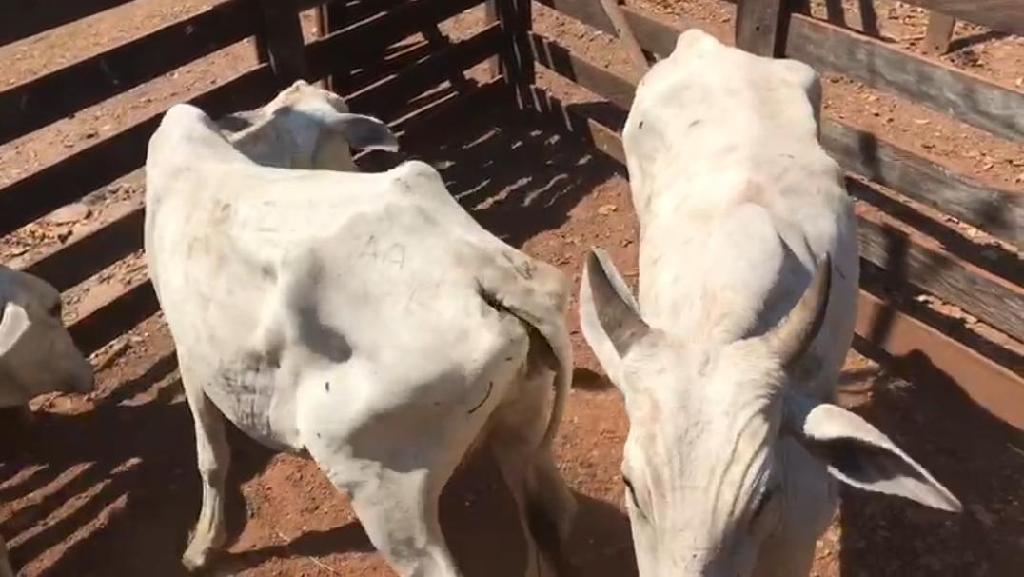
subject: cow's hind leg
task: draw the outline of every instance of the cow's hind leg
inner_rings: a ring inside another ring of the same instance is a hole
[[[226,531],[224,511],[226,478],[230,461],[230,451],[226,436],[224,416],[206,395],[199,383],[189,381],[183,368],[182,376],[185,381],[186,397],[193,416],[197,450],[197,463],[203,486],[201,511],[182,560],[187,568],[193,570],[205,566],[211,553],[223,545],[226,539]]]
[[[552,390],[551,378],[538,376],[524,381],[523,395],[511,403],[498,408],[493,416],[495,425],[488,442],[507,484],[517,503],[527,545],[526,577],[565,575],[572,571],[563,552],[563,543],[567,539],[576,508],[575,499],[561,477],[549,448],[540,445],[547,424],[551,406],[546,395]]]

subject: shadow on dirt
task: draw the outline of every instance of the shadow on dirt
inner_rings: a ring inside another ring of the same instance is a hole
[[[12,560],[16,568],[32,562],[35,575],[89,577],[138,576],[165,577],[186,575],[178,561],[198,511],[201,492],[196,470],[193,425],[176,377],[174,357],[164,357],[135,368],[137,377],[114,386],[92,411],[76,415],[44,413],[28,428],[16,428],[6,437],[19,439],[3,448],[0,493],[4,503],[19,501],[18,508],[0,527],[10,543]],[[617,169],[589,148],[510,111],[473,111],[474,118],[407,152],[439,168],[452,194],[488,229],[516,247],[539,232],[562,225],[568,213],[592,188],[610,177]],[[460,472],[443,497],[442,522],[447,536],[467,575],[521,575],[525,552],[515,508],[495,468],[478,458]],[[580,528],[572,541],[606,553],[599,558],[575,559],[583,575],[614,576],[634,574],[627,518],[613,506],[581,496]],[[216,565],[251,567],[269,559],[296,555],[317,556],[345,549],[368,550],[372,548],[357,523],[328,530],[307,532],[285,546],[273,546],[222,557]],[[232,430],[233,457],[230,471],[228,513],[231,540],[245,527],[247,512],[238,486],[264,469],[270,454]]]
[[[906,500],[843,488],[841,512],[842,533],[840,559],[841,575],[902,576],[966,575],[1009,577],[1020,574],[1024,559],[1024,433],[1002,422],[976,403],[947,375],[919,351],[887,360],[898,374],[914,376],[914,385],[898,379],[878,379],[872,401],[857,411],[889,436],[960,498],[965,510],[957,515],[926,508]],[[877,358],[884,355],[863,341],[858,346]]]

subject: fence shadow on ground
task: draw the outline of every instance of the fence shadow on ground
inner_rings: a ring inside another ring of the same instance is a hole
[[[0,491],[6,502],[20,499],[19,508],[0,528],[12,543],[12,560],[18,568],[32,561],[46,577],[130,576],[175,577],[185,575],[179,559],[199,509],[200,492],[191,417],[181,397],[173,357],[148,358],[149,367],[137,367],[139,376],[119,384],[90,411],[79,415],[43,414],[30,428],[13,432],[20,437],[17,446],[4,448],[0,479],[8,481]],[[570,211],[592,188],[614,174],[616,169],[592,149],[512,111],[473,110],[461,125],[448,127],[438,138],[409,150],[407,154],[439,167],[450,190],[485,227],[516,247],[541,231],[561,226]],[[448,539],[468,574],[518,575],[524,561],[520,527],[509,496],[489,459],[471,462],[444,493],[442,517]],[[285,546],[271,546],[218,559],[218,565],[245,568],[272,558],[298,555],[315,556],[346,549],[367,550],[370,544],[356,523],[325,531],[311,531]],[[615,506],[581,496],[581,528],[573,542],[617,552],[630,542],[628,520]],[[271,455],[233,430],[228,510],[230,542],[246,524],[246,509],[238,487],[263,469]],[[631,547],[627,550],[623,569],[603,558],[577,559],[582,575],[609,576],[631,574]],[[15,479],[19,469],[39,468],[37,472]],[[467,498],[477,499],[480,504],[466,507]]]
[[[890,303],[891,314],[882,314],[867,339],[857,339],[857,349],[883,363],[888,371],[910,378],[911,382],[893,378],[876,380],[871,400],[857,411],[886,434],[959,497],[965,512],[952,514],[925,508],[909,501],[843,487],[840,514],[841,529],[840,564],[841,575],[905,576],[962,575],[999,576],[1017,575],[1024,562],[1024,484],[1024,433],[1000,420],[970,398],[958,384],[918,349],[899,357],[888,356],[877,344],[886,340],[895,305]]]

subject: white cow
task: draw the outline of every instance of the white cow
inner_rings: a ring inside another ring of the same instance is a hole
[[[234,148],[203,112],[186,104],[170,108],[148,146],[145,244],[150,274],[176,345],[187,400],[194,416],[199,468],[204,487],[202,509],[183,561],[190,568],[202,567],[225,539],[223,503],[229,455],[223,417],[269,447],[309,454],[350,500],[370,539],[402,576],[459,576],[438,524],[438,496],[455,468],[474,445],[489,444],[519,505],[530,551],[527,572],[537,574],[537,545],[554,564],[576,505],[550,455],[572,373],[571,349],[564,321],[569,286],[559,270],[532,259],[483,230],[449,195],[438,172],[422,162],[409,162],[380,174],[268,168],[289,165],[297,141],[279,140],[278,145],[253,152],[228,128],[239,149]],[[371,130],[374,120],[349,118],[335,125],[351,142],[388,147],[395,137]],[[332,161],[315,154],[313,167]]]
[[[640,285],[638,305],[603,251],[589,254],[581,294],[582,331],[609,377],[623,393],[630,422],[622,469],[640,573],[644,577],[799,576],[809,573],[817,537],[830,521],[836,506],[836,479],[858,488],[907,497],[934,508],[960,510],[957,499],[878,430],[853,413],[832,404],[839,371],[853,336],[858,275],[855,218],[837,165],[817,142],[818,78],[812,69],[795,61],[765,59],[723,45],[708,34],[694,30],[682,33],[671,56],[655,65],[643,78],[622,134],[640,232]]]
[[[93,373],[89,362],[75,346],[61,319],[61,294],[51,286],[35,276],[0,265],[0,408],[25,407],[34,396],[56,391],[90,392],[93,387]],[[4,541],[0,536],[0,577],[13,577]]]
[[[217,121],[219,129],[235,146],[257,164],[280,168],[357,171],[350,149],[381,149],[395,151],[399,148],[397,139],[381,122],[371,117],[350,113],[344,100],[336,94],[298,80],[261,109],[230,114]]]

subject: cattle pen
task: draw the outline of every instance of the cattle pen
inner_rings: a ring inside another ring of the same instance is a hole
[[[85,399],[50,397],[35,402],[43,416],[28,428],[1,420],[11,444],[0,461],[0,528],[23,575],[183,575],[179,559],[199,501],[191,422],[176,381],[174,353],[141,259],[144,210],[141,174],[148,140],[169,105],[187,100],[215,116],[262,105],[295,80],[322,81],[347,99],[351,110],[383,118],[401,137],[403,158],[421,158],[440,169],[451,192],[486,228],[563,270],[578,283],[582,254],[590,245],[605,246],[635,283],[636,242],[619,131],[638,79],[599,0],[78,0],[6,0],[0,11],[0,162],[0,262],[38,274],[65,293],[65,319],[99,374],[99,390]],[[862,271],[856,348],[844,373],[844,399],[905,446],[962,498],[967,511],[954,519],[909,504],[848,492],[837,520],[819,542],[816,575],[1022,575],[1024,566],[1024,268],[1020,264],[1024,206],[1024,3],[1007,0],[738,0],[635,0],[622,6],[626,22],[650,61],[669,55],[681,29],[701,28],[754,53],[799,59],[822,72],[825,91],[819,141],[847,172],[846,187],[857,202]],[[232,545],[212,571],[226,575],[388,575],[351,513],[315,468],[296,456],[270,456],[235,435],[235,486],[243,486],[231,513]],[[576,332],[576,382],[558,448],[563,474],[582,499],[581,516],[569,556],[584,576],[636,574],[617,470],[626,423],[617,398]],[[473,462],[443,497],[445,532],[467,575],[517,575],[522,564],[512,506],[487,462]],[[393,165],[397,156],[377,152],[356,159],[367,169]]]

